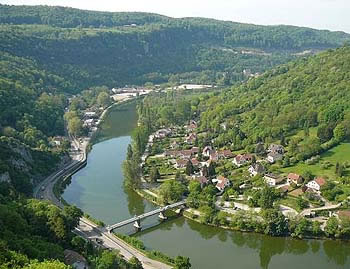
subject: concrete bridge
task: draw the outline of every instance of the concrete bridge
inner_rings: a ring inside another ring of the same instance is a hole
[[[115,229],[116,229],[132,223],[134,223],[134,227],[139,230],[142,228],[141,224],[141,220],[154,215],[158,214],[160,215],[158,215],[160,219],[165,220],[167,217],[163,214],[166,210],[175,208],[186,204],[186,201],[182,201],[169,205],[165,206],[149,212],[131,218],[112,225],[107,226],[106,228],[109,233]]]

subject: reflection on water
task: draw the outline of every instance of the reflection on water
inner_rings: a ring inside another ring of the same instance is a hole
[[[243,268],[266,268],[277,269],[313,268],[317,269],[350,268],[350,246],[348,242],[335,241],[299,240],[288,238],[280,238],[270,237],[259,234],[234,232],[203,225],[186,219],[182,217],[170,220],[160,224],[156,215],[141,222],[145,231],[135,234],[150,248],[158,250],[172,256],[182,255],[190,257],[193,268],[208,269],[216,268],[220,269]],[[136,125],[136,119],[135,104],[131,103],[123,107],[113,110],[106,119],[99,134],[98,141],[89,154],[87,166],[72,177],[72,182],[67,188],[63,196],[69,203],[75,204],[94,217],[100,219],[109,224],[124,220],[132,216],[153,210],[155,206],[139,197],[136,193],[124,190],[121,165],[126,156],[127,146],[131,141],[130,132]],[[132,224],[116,231],[131,234],[134,230]]]
[[[149,247],[159,249],[171,255],[186,255],[191,257],[191,261],[195,268],[283,268],[287,269],[296,267],[303,268],[350,268],[350,246],[349,242],[326,240],[298,240],[287,237],[288,238],[271,237],[259,234],[235,232],[207,226],[182,218],[166,222],[157,227],[141,232],[136,235]]]

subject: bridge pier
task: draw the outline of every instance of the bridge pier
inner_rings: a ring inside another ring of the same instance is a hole
[[[166,220],[167,218],[164,213],[166,211],[161,211],[158,216],[161,220]]]
[[[137,231],[140,231],[142,228],[141,224],[141,220],[139,219],[137,219],[134,223],[134,225],[133,225]]]

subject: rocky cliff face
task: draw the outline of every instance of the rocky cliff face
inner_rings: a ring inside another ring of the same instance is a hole
[[[34,185],[41,181],[46,176],[52,172],[58,166],[67,161],[67,156],[61,154],[44,151],[40,151],[35,149],[32,149],[15,139],[6,137],[0,137],[0,182],[7,182],[13,185],[15,188],[20,189],[26,193],[30,194]]]

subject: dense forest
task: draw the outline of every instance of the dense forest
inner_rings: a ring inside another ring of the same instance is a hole
[[[280,66],[267,72],[263,75],[238,87],[234,87],[217,96],[211,98],[200,104],[202,128],[216,130],[219,134],[216,140],[217,145],[233,144],[238,149],[260,142],[273,142],[292,136],[299,131],[303,131],[305,135],[303,140],[290,139],[289,144],[291,156],[300,161],[328,149],[345,139],[350,133],[350,125],[349,86],[350,78],[349,73],[350,47],[346,46],[332,51],[328,51],[307,59],[303,59]],[[220,126],[224,122],[231,128],[224,132]],[[316,137],[311,135],[311,130],[316,130]]]
[[[349,40],[349,35],[341,32],[320,31],[307,28],[288,26],[261,26],[199,18],[174,19],[154,14],[136,13],[116,13],[85,11],[69,8],[39,6],[33,7],[0,5],[0,50],[21,57],[29,57],[45,69],[65,78],[67,83],[72,85],[71,92],[76,92],[88,86],[105,85],[110,86],[132,84],[171,82],[186,82],[231,84],[244,79],[243,70],[249,70],[253,73],[262,72],[274,66],[291,60],[304,51],[316,51],[339,46]]]

